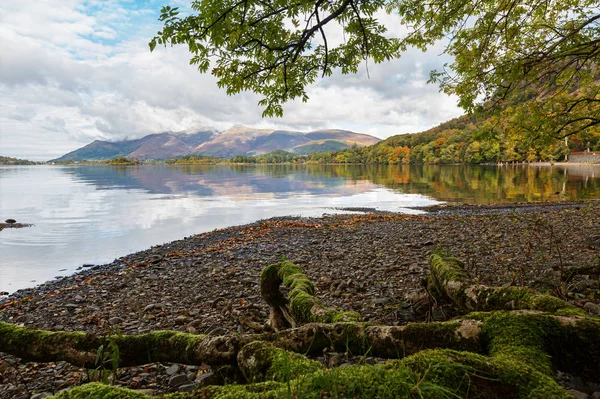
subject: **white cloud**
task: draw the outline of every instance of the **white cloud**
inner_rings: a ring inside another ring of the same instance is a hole
[[[308,104],[297,101],[284,105],[285,115],[283,119],[261,119],[261,110],[257,105],[259,97],[249,92],[230,97],[217,87],[215,78],[209,75],[201,75],[188,63],[189,55],[184,47],[160,48],[150,54],[147,41],[161,26],[156,20],[161,3],[157,1],[138,7],[136,2],[64,0],[10,0],[0,3],[0,147],[0,154],[49,160],[97,139],[115,140],[139,137],[155,132],[184,130],[196,127],[223,129],[238,123],[252,126],[304,130],[322,128],[339,128],[369,133],[382,138],[400,133],[421,131],[460,114],[455,99],[439,93],[436,86],[426,84],[429,70],[441,67],[444,59],[436,56],[442,52],[441,46],[427,53],[409,51],[403,58],[385,64],[369,65],[369,78],[363,65],[358,75],[336,75],[310,86]],[[403,34],[403,29],[394,16],[383,15],[394,34]],[[332,41],[343,40],[339,31],[331,28]]]

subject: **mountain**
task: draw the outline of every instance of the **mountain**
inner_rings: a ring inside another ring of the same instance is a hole
[[[258,129],[237,125],[220,133],[208,130],[191,133],[175,133],[169,132],[148,135],[140,139],[112,142],[97,140],[81,148],[64,155],[52,161],[65,161],[104,160],[119,157],[137,158],[142,160],[153,159],[163,159],[192,154],[227,158],[239,155],[258,155],[277,150],[285,150],[298,154],[308,154],[319,151],[338,150],[354,147],[362,147],[378,143],[381,139],[368,135],[339,130],[319,130],[306,133],[302,132],[266,129]]]

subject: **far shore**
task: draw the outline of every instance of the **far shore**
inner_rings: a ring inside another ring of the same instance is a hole
[[[235,163],[227,162],[201,163],[168,163],[160,161],[143,161],[140,163],[122,164],[115,164],[100,162],[77,161],[72,163],[50,163],[46,162],[34,165],[6,165],[0,164],[0,167],[5,166],[122,166],[143,166],[154,165],[177,166],[203,165],[208,166],[228,165],[243,166],[285,165],[304,166],[375,166],[407,166],[411,165],[442,166],[456,166],[460,165],[479,166],[581,166],[600,166],[600,162],[552,162],[548,161],[538,162],[508,162],[486,163],[423,163],[398,164],[364,163],[296,163],[292,162],[274,163]]]

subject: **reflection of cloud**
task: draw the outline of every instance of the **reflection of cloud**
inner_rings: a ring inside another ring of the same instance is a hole
[[[169,193],[157,193],[133,186],[127,179],[140,175],[141,171],[135,168],[0,168],[0,192],[10,195],[0,195],[0,210],[9,217],[36,224],[30,229],[13,229],[3,231],[0,245],[3,261],[0,267],[0,290],[12,291],[32,284],[30,280],[45,281],[54,277],[59,269],[67,268],[71,271],[83,263],[108,262],[117,257],[186,236],[229,226],[243,224],[276,216],[296,215],[303,216],[319,216],[325,213],[335,213],[337,207],[378,207],[382,209],[397,210],[408,205],[436,203],[426,197],[396,193],[367,182],[352,183],[342,177],[328,180],[339,180],[339,184],[327,184],[318,190],[282,190],[289,186],[276,184],[265,187],[265,181],[284,182],[287,178],[262,176],[258,179],[251,179],[259,173],[239,173],[239,177],[249,180],[239,192],[231,182],[219,183],[220,174],[215,173],[215,181],[204,177],[201,185],[211,185],[196,192],[179,189],[189,186],[174,184],[179,181],[171,175],[154,174],[155,180],[169,179],[158,183],[157,187],[169,187]],[[313,180],[319,180],[319,175],[313,176],[301,183],[311,185]],[[198,184],[197,176],[186,175],[179,170],[180,174]],[[18,195],[13,193],[18,186]],[[178,170],[160,167],[164,170]],[[151,171],[158,168],[147,167]]]

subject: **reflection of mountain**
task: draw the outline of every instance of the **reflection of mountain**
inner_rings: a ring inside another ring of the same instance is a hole
[[[322,167],[310,168],[292,165],[273,165],[256,167],[240,165],[186,165],[180,166],[146,165],[147,166],[127,167],[93,166],[65,167],[65,172],[74,175],[75,180],[95,185],[100,189],[138,189],[158,194],[190,194],[202,196],[211,196],[246,197],[251,194],[268,194],[269,196],[284,197],[291,193],[305,193],[313,195],[348,195],[368,191],[375,188],[374,184],[363,181],[348,181],[347,177],[317,172]]]
[[[475,203],[541,201],[552,200],[570,200],[600,197],[600,166],[556,166],[552,167],[445,165],[280,165],[246,166],[234,165],[199,165],[167,166],[157,165],[128,167],[91,166],[63,168],[78,180],[93,184],[101,189],[123,188],[144,190],[152,193],[171,194],[190,194],[202,196],[226,196],[232,198],[266,197],[285,197],[292,193],[305,193],[315,195],[346,195],[368,191],[379,185],[404,193],[425,195],[438,200]]]
[[[200,131],[192,134],[180,133],[162,133],[149,135],[140,139],[117,142],[110,142],[97,140],[81,148],[64,155],[53,161],[62,161],[71,160],[76,161],[112,159],[118,157],[126,157],[142,159],[163,159],[191,154],[205,155],[219,157],[231,157],[239,155],[254,155],[267,153],[276,150],[287,150],[301,154],[305,154],[328,149],[341,149],[356,146],[360,147],[374,144],[380,141],[377,137],[340,130],[325,130],[306,133],[302,132],[250,128],[239,125],[220,133],[215,131]]]

